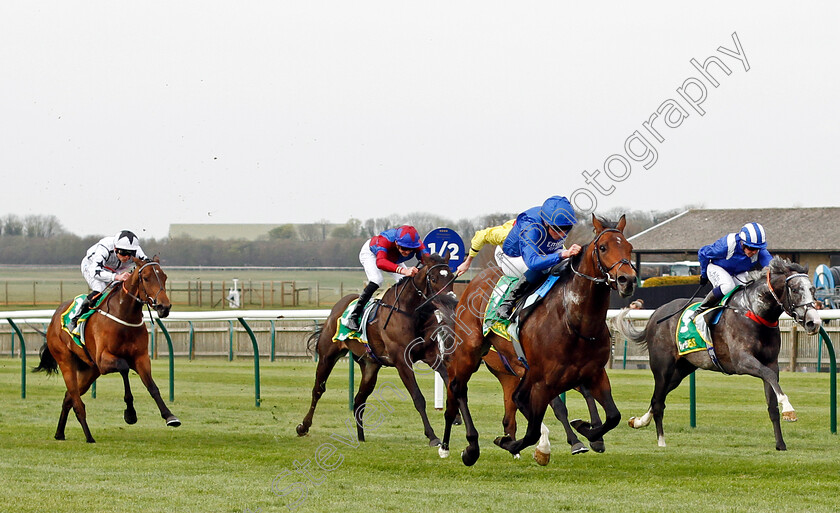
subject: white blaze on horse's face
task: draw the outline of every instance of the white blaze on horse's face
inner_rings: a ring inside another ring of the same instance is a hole
[[[808,333],[812,335],[817,333],[821,326],[821,319],[817,311],[813,306],[815,301],[814,296],[815,289],[806,275],[802,275],[794,278],[789,281],[788,285],[791,298],[792,313],[797,321]]]

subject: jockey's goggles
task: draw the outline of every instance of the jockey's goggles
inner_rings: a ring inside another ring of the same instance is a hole
[[[136,255],[136,251],[134,250],[116,249],[116,253],[121,256],[128,256],[133,257]]]

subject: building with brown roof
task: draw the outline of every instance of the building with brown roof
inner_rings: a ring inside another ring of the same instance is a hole
[[[696,260],[699,248],[716,240],[726,234],[739,231],[743,225],[749,222],[757,222],[763,225],[767,234],[768,250],[775,256],[781,256],[809,267],[811,275],[819,263],[831,266],[840,265],[840,208],[836,207],[814,208],[697,209],[688,210],[629,238],[634,247],[637,267],[644,261],[660,259],[665,256],[675,260]]]

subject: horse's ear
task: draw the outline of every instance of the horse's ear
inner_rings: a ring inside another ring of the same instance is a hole
[[[429,265],[430,255],[425,253],[421,253],[420,256],[420,262],[426,265]]]
[[[620,231],[624,232],[623,231],[626,225],[626,219],[624,214],[623,213],[616,226],[616,228]]]
[[[157,262],[155,263],[160,263],[160,260],[158,255],[156,254],[152,259],[152,261]]]
[[[445,254],[443,255],[443,259],[448,263],[450,259],[450,256],[451,250],[447,250]]]
[[[595,233],[599,233],[604,230],[603,225],[599,219],[595,216],[594,211],[592,214],[592,222]]]

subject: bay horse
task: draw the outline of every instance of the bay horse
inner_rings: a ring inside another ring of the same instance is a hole
[[[490,351],[482,358],[485,365],[498,380],[502,386],[505,412],[502,422],[503,429],[506,436],[515,438],[517,427],[516,417],[517,407],[513,397],[514,392],[526,370],[525,366],[517,360],[503,360],[497,351]],[[563,426],[572,455],[588,452],[588,448],[579,440],[568,419],[568,410],[561,397],[557,396],[549,403],[556,418]],[[550,460],[550,442],[548,438],[549,429],[543,424],[541,428],[541,437],[534,454],[535,460],[541,465],[547,465]],[[601,424],[600,416],[593,397],[585,387],[576,387],[585,399],[593,427]],[[589,442],[595,452],[601,453],[605,451],[605,444],[603,438]]]
[[[636,273],[630,261],[632,247],[623,234],[626,221],[624,216],[613,226],[592,215],[595,238],[566,264],[557,282],[535,308],[520,329],[519,337],[529,368],[520,380],[513,394],[513,400],[528,422],[525,436],[518,440],[507,434],[496,439],[495,443],[515,455],[540,440],[543,418],[548,404],[563,392],[579,386],[585,386],[605,410],[606,421],[597,427],[585,421],[574,422],[575,428],[590,440],[597,440],[619,423],[620,414],[612,397],[605,366],[610,356],[611,341],[606,319],[611,289],[615,289],[623,296],[630,296],[635,285]],[[467,403],[467,383],[491,345],[510,361],[517,359],[510,342],[491,332],[485,337],[482,332],[483,315],[492,292],[502,272],[498,267],[486,269],[472,280],[459,300],[453,324],[456,344],[445,359],[448,378],[444,438],[439,451],[440,457],[448,457],[452,424],[459,410],[463,418],[468,445],[461,455],[465,465],[473,465],[479,457],[478,433],[472,420]]]
[[[128,378],[129,369],[135,371],[156,403],[167,426],[180,427],[180,420],[172,414],[161,398],[159,390],[152,378],[150,359],[148,352],[148,334],[143,314],[143,306],[153,307],[161,318],[167,317],[172,306],[165,290],[166,275],[160,267],[159,259],[145,260],[134,257],[135,268],[126,281],[112,283],[113,289],[81,327],[84,332],[84,347],[77,345],[62,327],[62,316],[72,301],[63,302],[54,313],[46,333],[46,341],[40,351],[40,365],[33,370],[55,374],[60,370],[67,387],[55,436],[55,440],[64,440],[66,424],[69,412],[72,407],[89,444],[95,442],[87,423],[85,406],[80,398],[100,375],[118,371],[123,377],[126,408],[123,415],[126,423],[135,424],[137,419]]]
[[[425,399],[417,384],[413,364],[418,361],[427,363],[445,378],[445,368],[442,364],[437,340],[438,322],[434,314],[435,308],[440,306],[454,310],[455,303],[452,285],[455,276],[449,269],[449,251],[443,257],[437,254],[422,255],[418,273],[413,277],[403,279],[385,292],[375,319],[367,326],[368,346],[352,338],[334,343],[333,336],[349,303],[357,298],[357,294],[347,295],[334,305],[326,321],[309,338],[309,347],[318,352],[318,360],[310,407],[302,422],[295,428],[299,437],[308,434],[317,404],[326,389],[326,382],[338,360],[349,352],[361,368],[362,376],[358,391],[355,396],[353,409],[356,420],[358,441],[365,441],[363,418],[365,403],[375,387],[378,373],[382,365],[396,368],[403,383],[408,391],[424,425],[424,433],[433,448],[440,443],[427,417]]]
[[[733,374],[754,376],[763,380],[769,416],[773,426],[777,450],[787,450],[781,431],[778,403],[782,405],[784,420],[796,421],[795,411],[780,386],[778,358],[781,342],[778,320],[782,312],[786,312],[811,335],[817,333],[821,325],[821,320],[814,306],[814,287],[807,276],[807,268],[776,256],[764,270],[750,272],[748,284],[735,292],[723,310],[720,320],[710,328],[718,366],[706,351],[693,352],[679,357],[675,337],[676,329],[682,315],[673,315],[686,307],[685,299],[677,299],[656,309],[644,329],[638,329],[626,318],[627,310],[623,310],[616,318],[616,328],[628,339],[647,347],[655,385],[649,410],[640,418],[630,418],[630,427],[637,428],[647,426],[653,417],[656,426],[658,445],[665,448],[663,418],[666,396],[681,383],[684,378],[699,368]]]

